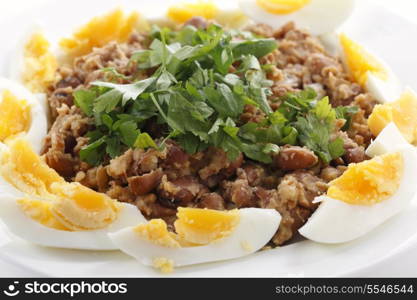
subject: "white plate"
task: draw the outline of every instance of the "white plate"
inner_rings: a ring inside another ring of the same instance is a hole
[[[258,277],[307,276],[417,276],[417,260],[411,249],[417,249],[417,198],[406,212],[392,219],[362,238],[353,242],[339,245],[323,245],[304,240],[273,250],[260,252],[245,258],[230,261],[179,268],[170,276],[193,277],[245,276]],[[9,263],[24,270],[25,274],[35,276],[71,276],[78,277],[101,276],[109,277],[124,276],[146,277],[162,275],[153,269],[143,266],[128,256],[120,252],[89,252],[39,247],[30,244],[10,235],[0,224],[0,258]],[[410,37],[417,37],[417,26],[376,6],[365,6],[357,10],[346,29],[347,33],[371,49],[389,64],[405,84],[417,89],[417,82],[414,74],[417,67],[417,45],[411,42]],[[108,0],[95,1],[74,0],[49,4],[5,24],[0,24],[0,75],[5,77],[8,67],[9,55],[16,45],[16,37],[21,35],[30,24],[41,23],[48,29],[47,33],[53,36],[63,36],[70,32],[75,24],[81,24],[93,16],[109,10],[119,5],[140,10],[145,15],[154,14],[156,8],[161,9],[167,1],[157,0],[142,2],[131,0],[116,1]],[[81,10],[77,3],[83,3]],[[407,261],[405,257],[412,258]]]

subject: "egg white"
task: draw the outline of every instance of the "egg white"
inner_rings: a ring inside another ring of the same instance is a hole
[[[396,125],[392,121],[382,130],[375,140],[373,140],[366,150],[366,155],[372,157],[386,153],[395,151],[395,149],[399,147],[403,147],[409,145],[407,141],[403,136]]]
[[[387,78],[383,80],[371,72],[368,71],[366,75],[367,77],[364,89],[374,96],[379,103],[383,103],[392,102],[398,99],[401,94],[403,87],[397,76],[386,62],[375,54],[374,52],[361,45],[370,56],[372,56],[375,61],[382,66],[387,75]],[[339,36],[340,32],[336,33],[326,34],[320,37],[321,41],[324,43],[325,49],[335,56],[340,56],[347,70],[349,70],[346,61],[346,56],[340,41]]]
[[[411,146],[403,146],[392,151],[398,151],[402,154],[404,161],[404,169],[399,188],[394,195],[383,201],[369,206],[365,205],[355,205],[331,198],[327,196],[323,196],[316,198],[316,202],[321,202],[318,208],[308,220],[304,226],[299,229],[301,235],[311,240],[322,243],[342,243],[351,241],[360,237],[368,233],[378,226],[399,213],[408,206],[417,193],[417,186],[415,183],[415,176],[417,165],[417,155],[415,149]]]
[[[23,83],[22,80],[23,73],[25,72],[25,62],[24,58],[25,48],[27,44],[35,33],[42,33],[50,43],[50,48],[53,54],[59,54],[58,39],[48,34],[44,29],[45,26],[40,21],[36,21],[29,24],[21,31],[13,48],[15,50],[10,54],[10,58],[8,68],[8,78],[9,78],[19,83]]]
[[[242,10],[248,17],[259,23],[263,23],[269,25],[275,29],[279,28],[288,22],[293,21],[300,27],[310,30],[313,34],[318,35],[334,31],[349,18],[353,11],[355,6],[355,0],[313,0],[302,8],[292,13],[279,15],[270,13],[257,5],[256,0],[240,0],[239,3]]]
[[[1,196],[2,194],[6,194],[8,193],[19,197],[23,197],[25,195],[20,191],[18,190],[10,184],[0,175],[0,211],[1,209],[1,205],[2,201],[1,200]],[[8,150],[8,146],[0,142],[0,158],[1,158],[4,152]]]
[[[17,200],[25,197],[25,194],[16,188],[8,182],[0,175],[0,219],[12,234],[22,239],[35,244],[43,246],[72,249],[95,250],[117,250],[117,248],[108,237],[108,233],[118,231],[123,228],[147,221],[135,205],[124,203],[119,203],[120,210],[116,219],[106,228],[98,230],[80,231],[67,231],[59,230],[45,226],[26,215],[17,202]],[[0,144],[0,158],[4,151],[8,151],[8,146],[4,144]]]
[[[319,39],[324,47],[325,50],[331,55],[338,57],[338,58],[343,56],[343,49],[338,36],[340,34],[339,33],[335,31],[333,32],[325,33],[318,36]]]
[[[177,248],[170,248],[156,245],[149,241],[142,238],[133,231],[134,227],[125,228],[117,232],[111,233],[109,235],[114,244],[122,251],[135,258],[143,264],[148,266],[152,266],[155,258],[164,258],[172,260],[175,266],[183,266],[202,263],[232,259],[248,255],[255,252],[265,246],[273,236],[277,230],[280,223],[281,217],[277,211],[271,209],[245,208],[239,210],[240,218],[239,224],[229,236],[206,245],[201,246]]]
[[[0,196],[0,202],[1,206],[0,213],[0,218],[6,226],[9,231],[16,236],[26,241],[42,246],[71,249],[92,250],[117,250],[117,248],[108,237],[108,233],[117,231],[128,226],[146,221],[139,211],[136,206],[125,203],[121,203],[121,209],[116,220],[106,228],[98,230],[84,231],[67,231],[59,230],[47,227],[28,217],[22,210],[16,202],[19,198],[12,194],[3,192]]]
[[[379,61],[384,67],[389,77],[385,80],[379,78],[369,71],[367,75],[366,87],[366,91],[372,94],[378,102],[383,103],[393,102],[398,99],[400,95],[402,90],[402,86],[398,78],[391,69],[386,63],[379,59]]]
[[[47,120],[47,108],[46,97],[41,95],[36,96],[23,86],[20,84],[4,78],[0,78],[0,95],[3,93],[4,90],[8,90],[15,96],[20,99],[25,99],[30,106],[30,110],[31,122],[28,130],[25,134],[27,139],[32,146],[35,152],[39,154],[41,150],[42,146],[42,142],[47,134],[48,121]],[[0,100],[1,101],[1,95]]]

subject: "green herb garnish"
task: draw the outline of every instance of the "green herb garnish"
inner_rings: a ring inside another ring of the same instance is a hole
[[[94,119],[95,128],[86,135],[90,138],[88,145],[81,150],[80,155],[81,159],[93,165],[100,164],[104,159],[116,157],[128,148],[161,148],[168,137],[174,139],[189,153],[194,153],[205,149],[209,146],[221,147],[232,161],[242,152],[248,157],[259,162],[268,163],[272,161],[271,154],[278,152],[280,145],[290,144],[294,145],[299,144],[311,148],[325,163],[343,154],[343,143],[339,140],[329,141],[336,117],[346,118],[352,111],[331,108],[327,98],[317,101],[315,93],[310,90],[286,96],[279,110],[273,113],[267,100],[271,93],[270,87],[272,83],[267,79],[258,59],[276,49],[278,43],[272,39],[265,39],[242,33],[246,40],[234,40],[232,36],[239,36],[237,32],[224,32],[222,28],[216,25],[210,25],[206,30],[187,26],[178,31],[154,27],[151,32],[152,39],[149,50],[142,50],[133,54],[131,60],[137,64],[139,70],[155,70],[149,78],[128,84],[120,84],[100,81],[92,83],[92,87],[87,90],[79,90],[74,93],[75,103],[86,115]],[[262,123],[248,123],[239,127],[239,118],[243,111],[245,104],[252,104],[259,108],[266,116]],[[168,131],[160,134],[166,138],[158,145],[149,134],[143,131],[145,124],[150,118],[166,127]],[[116,70],[109,69],[112,75],[120,77]]]

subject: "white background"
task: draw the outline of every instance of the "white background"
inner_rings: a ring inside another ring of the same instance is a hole
[[[18,18],[19,14],[26,10],[29,10],[37,5],[51,1],[58,1],[56,0],[11,0],[13,1],[0,0],[0,21],[11,18]],[[372,1],[384,6],[394,12],[417,24],[417,0],[356,0],[359,1]],[[394,273],[405,274],[405,273],[411,276],[416,274],[415,271],[410,273],[410,267],[413,268],[410,264],[410,262],[416,261],[417,245],[411,249],[410,249],[402,255],[401,259],[392,260],[389,263]],[[0,277],[31,276],[31,274],[24,272],[16,267],[0,261]],[[377,270],[371,270],[360,275],[364,276],[378,276]],[[140,6],[140,2],[145,0],[138,0],[138,6]],[[417,40],[409,42],[417,43]]]
[[[372,1],[379,4],[384,6],[397,13],[417,23],[417,0],[356,0],[359,1]],[[57,0],[11,0],[13,1],[0,0],[0,18],[4,18],[4,16],[13,17],[17,15],[22,11],[46,2],[59,1]],[[142,1],[149,1],[147,0],[138,0],[138,5]],[[94,0],[88,0],[93,2]],[[99,2],[99,0],[95,0],[95,1]],[[340,0],[333,0],[338,1]]]

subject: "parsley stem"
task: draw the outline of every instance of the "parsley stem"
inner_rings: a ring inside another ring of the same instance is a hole
[[[285,105],[294,109],[294,110],[301,111],[301,109],[297,106],[292,104],[287,101],[286,100]]]
[[[158,110],[161,115],[168,124],[168,119],[166,115],[163,111],[156,99],[153,93],[151,93],[150,96],[154,104]]]
[[[211,68],[209,71],[210,84],[213,88],[215,85],[214,72]]]
[[[165,147],[165,144],[167,140],[173,137],[178,134],[178,131],[175,130],[170,133],[163,139],[159,145],[159,148],[162,149]]]
[[[165,32],[163,29],[161,32],[161,40],[163,44],[163,48],[162,49],[163,53],[162,60],[162,67],[164,67],[165,68],[167,64],[167,56],[168,58],[167,50],[167,46]]]

